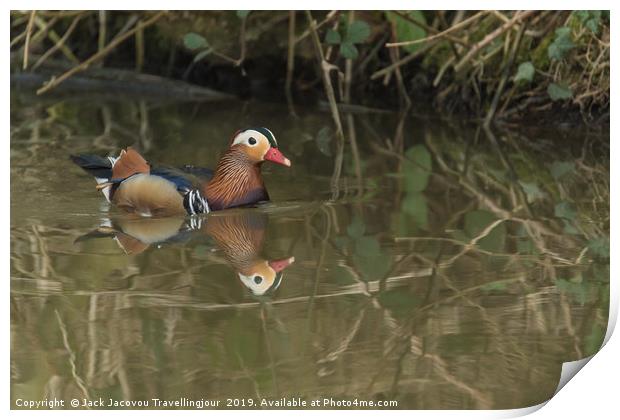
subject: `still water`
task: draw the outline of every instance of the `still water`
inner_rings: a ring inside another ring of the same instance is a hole
[[[12,93],[11,118],[11,400],[44,398],[105,400],[194,399],[228,399],[328,398],[396,401],[401,409],[493,409],[532,406],[553,396],[563,362],[588,356],[598,350],[606,330],[609,298],[609,135],[580,128],[533,127],[489,132],[459,121],[384,113],[349,114],[344,120],[348,142],[340,155],[328,112],[299,110],[299,118],[289,117],[286,107],[255,102],[187,103],[75,96],[40,99]],[[193,164],[213,167],[236,129],[260,125],[270,128],[293,165],[290,169],[267,164],[262,167],[272,202],[255,208],[218,212],[202,218],[134,219],[106,206],[92,179],[67,160],[70,153],[117,154],[121,147],[135,146],[152,162],[174,165]],[[334,166],[342,156],[342,171],[334,175]]]

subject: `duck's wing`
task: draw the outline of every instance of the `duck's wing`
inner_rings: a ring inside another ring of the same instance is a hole
[[[200,167],[192,165],[185,165],[179,168],[180,170],[187,174],[192,175],[198,178],[204,182],[211,180],[215,172],[211,168]]]

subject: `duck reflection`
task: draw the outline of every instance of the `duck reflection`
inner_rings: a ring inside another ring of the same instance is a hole
[[[257,296],[269,295],[279,288],[283,277],[283,271],[294,262],[294,257],[274,260],[268,260],[262,257],[262,250],[268,218],[264,213],[248,210],[221,212],[207,216],[194,216],[190,218],[147,218],[121,217],[106,221],[95,230],[76,239],[76,243],[95,238],[113,238],[121,249],[129,255],[140,254],[150,247],[160,247],[168,244],[181,243],[208,238],[212,239],[223,253],[226,260],[237,273],[238,277],[245,287]]]

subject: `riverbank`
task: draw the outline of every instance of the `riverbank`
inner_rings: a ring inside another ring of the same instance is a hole
[[[288,103],[292,114],[296,105],[316,105],[325,100],[332,106],[346,104],[391,110],[409,108],[416,112],[427,111],[497,123],[514,124],[530,121],[575,125],[606,126],[609,122],[610,39],[609,13],[597,11],[447,12],[440,11],[290,12],[248,11],[226,12],[49,12],[11,12],[12,76],[23,79],[43,74],[36,90],[42,95],[57,89],[87,69],[98,68],[99,74],[120,69],[158,76],[246,99]]]

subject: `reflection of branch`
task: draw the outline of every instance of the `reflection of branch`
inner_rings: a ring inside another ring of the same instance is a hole
[[[347,350],[351,342],[357,334],[362,324],[362,321],[366,312],[367,306],[366,306],[361,310],[357,319],[353,325],[350,332],[343,339],[335,349],[322,358],[317,361],[318,364],[321,364],[335,361],[343,352]]]
[[[69,360],[71,367],[72,374],[78,386],[82,392],[85,398],[91,400],[90,396],[85,386],[83,379],[79,376],[77,372],[76,361],[76,357],[70,346],[69,342],[66,328],[62,320],[58,310],[54,310],[61,332],[64,346],[69,355]]]

